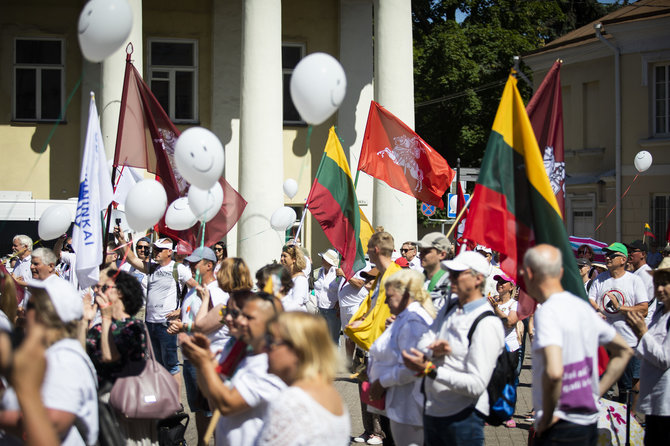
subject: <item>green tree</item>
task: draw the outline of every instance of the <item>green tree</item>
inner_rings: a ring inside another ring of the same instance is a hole
[[[595,20],[621,5],[603,5],[594,0],[468,0],[464,1],[446,0],[413,0],[412,5],[413,15],[415,79],[416,127],[418,133],[447,159],[451,166],[456,165],[456,159],[460,157],[462,166],[476,167],[480,164],[503,87],[513,63],[513,57],[540,48],[569,31]],[[532,93],[529,86],[520,81],[521,93],[527,101]],[[465,15],[464,21],[457,22],[458,11]]]

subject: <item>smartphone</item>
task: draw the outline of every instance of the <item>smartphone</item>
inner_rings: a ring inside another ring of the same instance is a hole
[[[120,226],[121,224],[121,218],[116,218],[115,221],[117,226]]]

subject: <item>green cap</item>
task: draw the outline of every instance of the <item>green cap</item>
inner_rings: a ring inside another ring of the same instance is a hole
[[[622,254],[627,257],[628,257],[628,250],[624,244],[619,242],[615,242],[606,248],[604,248],[604,251],[614,252],[618,252]]]

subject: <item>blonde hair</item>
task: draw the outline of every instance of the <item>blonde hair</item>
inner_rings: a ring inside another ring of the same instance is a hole
[[[340,367],[340,362],[338,354],[327,327],[325,320],[321,317],[303,312],[286,312],[280,314],[268,323],[268,330],[276,329],[280,338],[294,351],[299,358],[299,362],[296,379],[309,379],[320,377],[329,382],[333,381]]]
[[[235,257],[227,257],[221,261],[221,266],[217,274],[217,278],[220,288],[224,291],[229,293],[235,291],[251,290],[253,288],[253,284],[249,268],[242,258]]]
[[[412,299],[420,303],[421,305],[432,318],[435,318],[437,312],[434,306],[429,292],[423,288],[424,282],[424,275],[416,271],[409,269],[402,269],[389,277],[385,283],[386,288],[394,288],[400,291],[407,292]]]
[[[378,247],[380,250],[380,254],[389,257],[392,253],[394,249],[394,240],[391,234],[386,232],[375,232],[370,238],[368,242],[368,247]]]
[[[288,254],[295,262],[293,266],[294,271],[291,271],[291,273],[299,272],[305,269],[307,264],[306,263],[305,257],[299,247],[295,245],[285,245],[282,251]]]

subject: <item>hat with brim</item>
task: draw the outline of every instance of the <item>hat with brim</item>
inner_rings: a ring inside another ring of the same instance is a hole
[[[217,259],[214,252],[211,248],[202,246],[197,248],[187,257],[184,260],[190,263],[196,263],[202,260],[207,260],[216,263]]]
[[[173,248],[173,244],[171,240],[167,238],[163,238],[159,239],[155,242],[153,244],[156,248],[163,249],[167,249],[172,250]]]
[[[82,298],[73,285],[68,281],[54,275],[44,280],[27,279],[26,283],[30,288],[44,289],[49,297],[61,321],[65,323],[81,319],[83,315],[83,305]]]
[[[628,257],[628,250],[626,246],[622,243],[618,242],[616,242],[605,248],[603,250],[606,254],[606,255],[610,253],[619,253],[624,255],[622,256]]]
[[[432,232],[427,234],[420,240],[415,243],[419,249],[423,249],[434,248],[440,251],[449,251],[451,247],[451,244],[448,238],[443,234],[439,232]]]
[[[515,287],[516,285],[516,283],[514,279],[504,273],[500,274],[498,274],[493,277],[495,281],[501,280],[503,281],[512,283]]]
[[[650,274],[653,275],[657,272],[666,272],[670,273],[670,257],[664,257],[663,259],[656,269],[646,271]]]
[[[581,257],[576,259],[577,265],[580,267],[585,266],[589,266],[589,268],[592,264],[588,259]]]
[[[479,253],[474,251],[466,251],[459,254],[452,260],[443,261],[442,266],[448,270],[453,271],[464,271],[471,270],[484,275],[489,276],[491,267],[487,259]]]
[[[598,262],[593,262],[591,263],[592,267],[600,268],[606,270],[607,268],[607,267],[604,263]]]
[[[337,251],[333,249],[328,249],[328,250],[322,253],[317,254],[329,264],[334,267],[338,267],[339,263],[339,257]]]
[[[406,258],[402,257],[400,257],[396,259],[395,262],[397,264],[403,268],[407,268],[409,267],[409,263]]]
[[[627,245],[628,250],[638,250],[643,252],[647,252],[648,250],[647,245],[641,240],[638,239]]]
[[[373,279],[377,277],[379,273],[379,271],[375,266],[368,271],[361,272],[361,277],[366,280]]]

